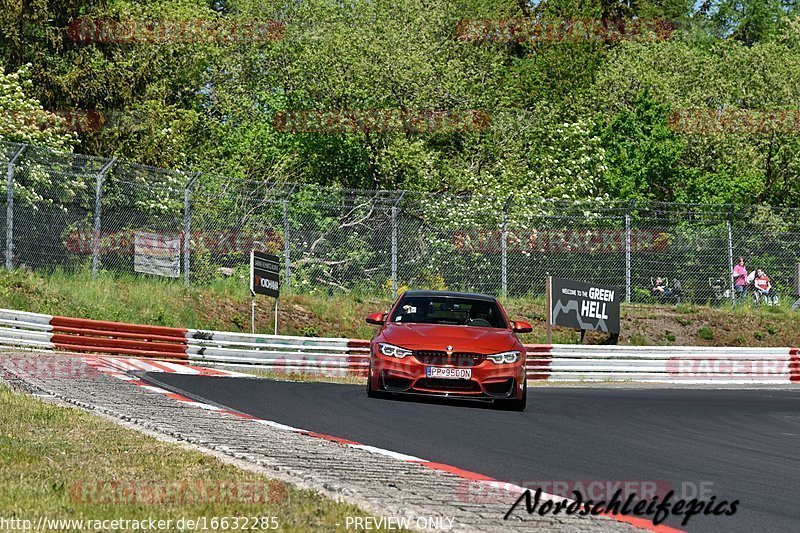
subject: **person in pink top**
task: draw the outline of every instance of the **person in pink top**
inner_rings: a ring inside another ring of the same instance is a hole
[[[745,297],[746,289],[748,285],[748,273],[745,267],[745,262],[743,257],[739,257],[739,261],[734,267],[733,271],[734,283],[734,287],[737,299],[741,299]]]

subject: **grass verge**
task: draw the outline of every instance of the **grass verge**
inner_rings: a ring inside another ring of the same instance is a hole
[[[234,530],[232,521],[225,527],[211,527],[213,517],[275,517],[281,531],[333,530],[336,523],[345,524],[346,516],[366,516],[355,506],[335,502],[310,491],[304,491],[222,462],[210,456],[157,440],[77,409],[56,406],[0,386],[0,517],[32,520],[35,526],[40,516],[58,519],[109,520],[156,520],[205,519],[209,530]],[[80,530],[74,526],[48,529]]]
[[[357,376],[328,376],[305,373],[284,373],[258,369],[250,369],[239,367],[231,367],[232,370],[255,377],[280,381],[297,382],[327,382],[332,383],[366,385],[366,376],[361,377]]]
[[[220,330],[250,331],[250,299],[245,280],[235,277],[218,280],[207,286],[187,288],[177,281],[151,277],[118,275],[101,272],[95,280],[86,272],[68,274],[57,272],[47,275],[23,271],[4,272],[0,273],[0,307],[52,314],[158,325]],[[789,310],[790,301],[784,299],[780,306],[755,308],[748,304],[733,306],[631,304],[622,306],[620,344],[641,345],[794,346],[800,338],[800,323],[797,312]],[[393,301],[388,294],[369,295],[337,292],[294,293],[285,289],[280,297],[279,333],[293,335],[359,338],[366,339],[372,336],[374,328],[363,321],[367,314],[388,309]],[[530,321],[534,331],[521,337],[525,343],[541,343],[545,341],[545,309],[543,297],[506,299],[504,304],[511,318]],[[273,300],[259,297],[257,301],[256,330],[269,334],[273,327]],[[553,341],[557,343],[579,343],[579,332],[555,327]],[[589,334],[589,343],[600,342],[602,335]]]

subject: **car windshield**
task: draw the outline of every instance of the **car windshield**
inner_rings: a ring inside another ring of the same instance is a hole
[[[497,304],[493,301],[477,299],[430,296],[409,296],[402,299],[396,308],[390,320],[396,323],[415,323],[470,326],[481,327],[506,328],[506,322]]]

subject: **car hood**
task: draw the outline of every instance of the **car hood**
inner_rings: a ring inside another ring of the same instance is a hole
[[[515,348],[518,343],[516,336],[508,330],[504,329],[467,326],[458,326],[427,324],[404,324],[388,323],[376,340],[411,349],[446,350],[447,346],[453,346],[453,351],[460,352],[494,353]]]

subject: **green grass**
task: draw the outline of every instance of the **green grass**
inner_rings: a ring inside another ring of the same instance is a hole
[[[95,280],[86,272],[68,274],[58,271],[46,276],[22,271],[0,274],[0,301],[3,307],[53,314],[120,321],[139,322],[161,325],[177,326],[197,322],[196,306],[187,304],[187,299],[199,307],[201,303],[197,295],[187,291],[177,283],[157,278],[101,275]],[[222,296],[224,292],[213,288]]]
[[[205,329],[250,330],[250,295],[245,281],[234,277],[217,280],[201,287],[186,288],[181,281],[145,276],[122,275],[101,272],[94,280],[89,272],[66,273],[59,271],[46,275],[20,270],[10,272],[0,271],[0,307],[57,315],[167,326]],[[284,289],[280,303],[281,333],[311,336],[345,336],[369,338],[373,329],[363,321],[368,310],[386,310],[390,304],[390,298],[367,297],[356,294],[296,294]],[[271,333],[273,321],[273,299],[257,297],[257,330]]]
[[[699,328],[697,332],[697,336],[701,339],[706,340],[714,340],[714,332],[708,327],[704,326]]]
[[[675,306],[675,310],[677,313],[688,314],[692,314],[697,312],[697,307],[691,304],[684,303],[680,303]]]
[[[321,376],[311,374],[295,373],[289,374],[257,369],[244,369],[237,366],[236,371],[257,377],[282,381],[301,382],[323,382],[364,385],[366,381],[366,376],[339,376],[335,377]]]
[[[0,507],[0,516],[35,519],[42,514],[54,518],[115,519],[169,519],[234,516],[276,516],[282,531],[334,530],[337,523],[344,525],[346,516],[366,516],[359,508],[327,499],[311,491],[301,491],[290,486],[221,462],[210,456],[157,440],[80,410],[56,406],[0,386]],[[115,481],[122,488],[135,488],[140,497],[131,497],[129,493],[107,489]],[[228,496],[215,497],[215,490],[225,490],[225,486],[240,488],[240,493],[227,491]],[[156,496],[161,488],[183,496],[166,498]],[[178,492],[182,482],[193,491]]]

